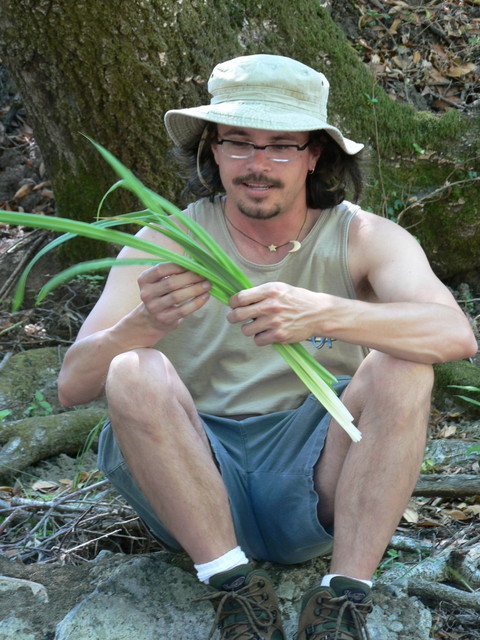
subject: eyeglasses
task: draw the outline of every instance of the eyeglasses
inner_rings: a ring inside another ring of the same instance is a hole
[[[267,158],[275,162],[289,162],[297,159],[299,152],[303,151],[310,145],[310,140],[305,145],[301,146],[293,144],[271,144],[263,146],[259,146],[249,142],[239,141],[226,139],[216,140],[216,144],[220,146],[221,152],[229,158],[238,159],[246,159],[252,157],[256,150],[263,150]]]

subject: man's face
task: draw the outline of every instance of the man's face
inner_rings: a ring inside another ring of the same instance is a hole
[[[243,214],[253,218],[268,219],[297,207],[303,210],[306,205],[305,181],[308,171],[314,168],[320,154],[319,150],[308,147],[303,151],[298,152],[297,157],[289,162],[277,162],[267,157],[264,150],[256,150],[251,157],[243,159],[230,158],[223,153],[221,145],[213,143],[212,150],[228,200],[233,205]],[[309,132],[283,132],[219,125],[217,125],[217,140],[223,139],[247,142],[260,146],[275,144],[304,146],[309,140]]]

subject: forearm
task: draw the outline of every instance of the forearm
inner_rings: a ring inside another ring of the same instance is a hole
[[[402,359],[428,364],[461,359],[473,356],[477,348],[476,341],[468,321],[461,311],[444,304],[407,302],[381,303],[374,303],[336,298],[332,298],[329,312],[319,321],[325,336],[353,343],[383,352]]]

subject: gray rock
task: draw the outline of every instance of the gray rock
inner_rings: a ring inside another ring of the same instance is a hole
[[[480,460],[480,452],[472,450],[472,442],[455,439],[435,439],[428,442],[425,454],[425,458],[435,466],[457,464],[464,467],[467,461],[474,462]]]
[[[209,603],[191,603],[197,598],[202,596],[205,590],[194,577],[181,569],[168,564],[156,556],[141,556],[123,563],[88,596],[61,621],[57,628],[55,640],[128,640],[135,638],[146,640],[157,640],[161,638],[171,638],[177,640],[191,640],[195,638],[207,638],[212,622],[212,611]]]
[[[27,621],[21,619],[14,616],[12,616],[1,621],[0,622],[0,640],[37,640],[38,636]]]
[[[95,579],[96,586],[93,591],[63,618],[57,626],[55,640],[129,640],[136,638],[143,640],[203,640],[207,638],[214,620],[213,611],[209,603],[194,601],[205,593],[205,589],[190,572],[171,563],[176,562],[175,555],[159,553],[122,560],[115,559],[116,565],[112,571],[105,562],[105,557]],[[400,590],[375,590],[375,605],[367,623],[372,640],[429,640],[429,631],[431,624],[431,613],[415,598],[408,597]],[[299,604],[302,595],[318,578],[326,570],[321,558],[311,562],[292,567],[281,567],[267,563],[263,565],[271,576],[279,597],[287,637],[292,638],[296,632]]]
[[[0,593],[13,593],[23,588],[29,589],[32,595],[44,602],[48,602],[48,594],[45,586],[39,583],[23,579],[6,576],[0,576]]]

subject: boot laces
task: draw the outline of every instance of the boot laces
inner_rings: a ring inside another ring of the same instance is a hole
[[[352,602],[346,595],[337,597],[333,597],[326,603],[321,603],[325,606],[331,605],[329,612],[329,619],[333,621],[336,617],[336,625],[335,630],[328,634],[320,636],[320,632],[315,630],[315,625],[305,630],[306,634],[307,640],[339,640],[341,631],[341,627],[344,616],[350,614],[356,636],[360,640],[371,640],[366,623],[366,615],[370,609],[370,605]],[[348,626],[352,626],[351,622],[347,622]],[[330,616],[333,612],[335,617]]]
[[[260,579],[253,583],[245,586],[235,591],[219,591],[207,594],[196,599],[196,601],[210,600],[216,611],[215,619],[208,637],[211,638],[218,628],[224,631],[224,638],[231,640],[264,640],[266,629],[275,622],[275,616],[271,610],[256,600],[255,596],[262,596],[264,592],[264,581]],[[230,635],[231,631],[235,635]]]

